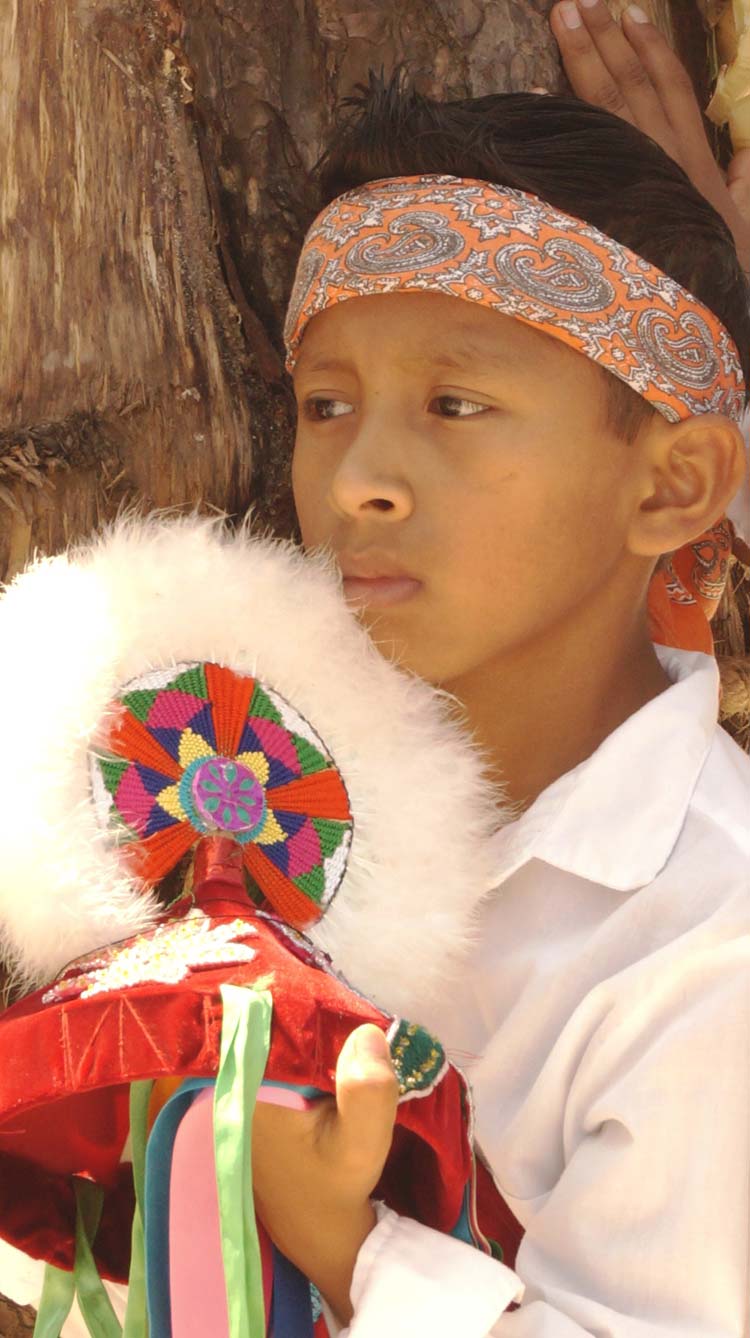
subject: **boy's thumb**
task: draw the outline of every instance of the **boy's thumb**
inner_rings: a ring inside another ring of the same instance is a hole
[[[365,1024],[351,1033],[341,1050],[336,1073],[336,1101],[338,1110],[340,1133],[346,1138],[350,1135],[355,1138],[362,1151],[367,1147],[376,1160],[385,1158],[391,1139],[398,1101],[398,1083],[391,1061],[389,1044],[383,1032],[375,1025]]]
[[[357,1058],[366,1064],[371,1062],[385,1064],[392,1069],[390,1047],[385,1033],[377,1026],[370,1024],[364,1024],[356,1029],[352,1034],[354,1047]]]
[[[373,1024],[363,1024],[350,1033],[340,1052],[336,1074],[337,1088],[343,1084],[349,1086],[374,1084],[388,1088],[396,1085],[396,1078],[391,1059],[389,1042],[381,1029]]]

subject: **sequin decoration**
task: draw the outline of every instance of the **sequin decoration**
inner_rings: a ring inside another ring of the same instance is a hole
[[[392,1061],[398,1080],[400,1098],[404,1099],[426,1095],[433,1090],[447,1068],[447,1059],[443,1047],[430,1033],[418,1025],[398,1019],[392,1026],[388,1033]]]
[[[243,846],[245,868],[263,896],[288,923],[303,929],[318,920],[343,880],[352,837],[352,818],[345,785],[326,747],[309,723],[283,698],[266,684],[212,663],[194,662],[150,673],[127,685],[115,703],[105,751],[92,758],[92,783],[99,816],[114,832],[139,876],[150,886],[166,875],[203,835],[227,834]]]
[[[102,993],[117,992],[147,983],[176,984],[195,970],[233,965],[252,961],[256,954],[254,949],[242,940],[253,937],[258,931],[242,919],[215,924],[200,911],[193,911],[183,918],[158,927],[152,931],[78,960],[65,970],[62,976],[42,997],[42,1003],[60,1002],[77,997],[85,998]]]

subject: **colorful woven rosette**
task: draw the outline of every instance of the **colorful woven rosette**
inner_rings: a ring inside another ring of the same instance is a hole
[[[128,685],[119,696],[103,752],[92,757],[92,781],[100,818],[117,832],[124,850],[145,882],[155,885],[204,837],[222,834],[241,846],[249,891],[269,902],[288,923],[302,929],[320,918],[342,882],[352,838],[352,817],[345,785],[323,742],[304,718],[269,686],[213,663],[193,663],[148,673]]]

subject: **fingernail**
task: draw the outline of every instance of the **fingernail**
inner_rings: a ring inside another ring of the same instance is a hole
[[[374,1026],[364,1026],[357,1031],[355,1042],[355,1047],[357,1055],[363,1058],[375,1059],[390,1063],[390,1047],[384,1033],[378,1028]]]
[[[582,7],[587,8],[593,8],[600,0],[580,0]]]
[[[560,12],[564,23],[568,28],[573,29],[578,28],[582,26],[582,20],[576,3],[572,0],[564,0],[560,7]]]
[[[625,11],[630,19],[638,23],[649,23],[650,21],[648,14],[638,5],[632,4]]]

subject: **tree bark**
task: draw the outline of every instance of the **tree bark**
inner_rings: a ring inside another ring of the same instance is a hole
[[[35,1324],[36,1312],[31,1306],[21,1306],[0,1296],[0,1335],[4,1338],[26,1338],[33,1333]]]
[[[182,22],[169,4],[125,3],[114,10],[96,0],[15,0],[0,17],[0,84],[3,100],[0,188],[1,269],[4,319],[0,327],[0,573],[13,573],[35,547],[54,550],[114,513],[123,500],[141,496],[148,506],[204,504],[232,510],[249,502],[253,437],[272,437],[283,399],[278,356],[253,313],[240,313],[224,271],[190,109],[193,88],[176,37]]]

